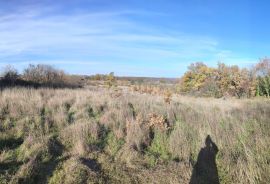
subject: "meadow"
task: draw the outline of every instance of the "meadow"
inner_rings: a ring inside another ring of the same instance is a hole
[[[176,94],[169,95],[170,100],[166,100],[163,95],[139,92],[130,88],[91,86],[79,89],[63,89],[41,88],[37,89],[20,87],[6,88],[1,91],[0,98],[0,183],[65,183],[69,184],[80,183],[191,183],[195,168],[200,159],[200,152],[207,149],[209,135],[218,149],[214,156],[213,163],[217,170],[216,174],[220,183],[237,183],[241,184],[270,183],[270,100],[266,98],[237,99],[233,98],[208,98],[183,96]]]
[[[270,184],[270,56],[270,25],[269,17],[270,1],[193,0],[28,0],[0,0],[0,184]]]

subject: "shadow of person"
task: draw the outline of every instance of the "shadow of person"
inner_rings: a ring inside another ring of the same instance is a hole
[[[205,143],[205,147],[201,149],[198,155],[197,161],[195,165],[194,166],[191,178],[189,184],[220,184],[219,180],[217,168],[215,159],[218,152],[218,148],[214,142],[212,141],[210,136],[208,135],[206,138]]]

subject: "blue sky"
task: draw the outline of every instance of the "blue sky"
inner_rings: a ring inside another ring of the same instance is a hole
[[[0,0],[0,67],[10,64],[21,70],[31,63],[35,64],[39,63],[48,64],[63,69],[69,73],[82,74],[108,73],[113,70],[117,75],[128,76],[179,77],[186,71],[188,65],[193,62],[202,61],[214,67],[218,61],[228,64],[237,64],[241,66],[250,66],[265,56],[269,56],[270,46],[269,30],[270,26],[269,15],[270,2],[266,0],[257,1],[251,0],[140,0],[41,0]]]

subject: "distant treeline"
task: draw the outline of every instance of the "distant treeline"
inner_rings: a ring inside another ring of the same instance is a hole
[[[109,74],[99,74],[93,75],[88,77],[89,80],[102,81],[104,81],[107,86],[110,87],[118,85],[116,83],[117,79],[114,74],[114,72],[110,72]]]
[[[2,73],[0,83],[0,88],[8,87],[17,86],[36,87],[34,88],[42,87],[63,88],[76,88],[81,87],[81,84],[71,76],[66,74],[63,70],[59,70],[49,65],[45,65],[41,64],[36,65],[30,64],[23,72],[22,74],[19,74],[17,70],[14,67],[10,66],[5,67]]]
[[[189,66],[188,70],[181,79],[180,91],[185,93],[200,96],[209,96],[216,97],[231,96],[235,96],[239,98],[244,97],[264,96],[269,97],[270,95],[270,59],[264,58],[259,61],[256,65],[248,69],[246,68],[240,68],[236,65],[228,66],[223,63],[218,63],[218,66],[216,68],[210,67],[200,62],[192,64]]]
[[[132,84],[160,84],[164,83],[169,84],[175,84],[177,83],[179,79],[175,78],[166,78],[148,77],[140,77],[122,76],[115,76],[115,79],[121,81],[128,81]],[[108,80],[108,77],[114,75],[114,73],[112,72],[108,74],[97,74],[89,76],[88,79],[93,80],[100,81],[104,81]]]
[[[189,66],[187,71],[180,80],[180,88],[178,88],[182,94],[188,94],[198,96],[216,97],[217,98],[229,96],[234,96],[239,98],[244,97],[250,98],[256,96],[263,96],[270,97],[270,59],[264,58],[259,61],[256,65],[248,69],[246,68],[241,68],[236,65],[230,66],[226,65],[223,63],[218,63],[218,67],[210,67],[201,62],[194,63]],[[0,79],[0,88],[12,86],[48,87],[59,88],[65,88],[63,87],[74,88],[81,87],[87,83],[86,79],[90,80],[103,81],[110,87],[112,86],[116,86],[116,80],[125,79],[133,83],[134,81],[144,83],[147,78],[134,78],[130,77],[123,78],[115,77],[113,72],[107,75],[99,74],[87,77],[67,75],[63,70],[59,70],[49,65],[45,65],[41,64],[35,65],[30,64],[20,75],[14,67],[7,66],[4,70]],[[149,81],[155,82],[158,79],[149,78]],[[177,85],[174,79],[170,79],[171,83]],[[168,82],[166,79],[164,82]]]

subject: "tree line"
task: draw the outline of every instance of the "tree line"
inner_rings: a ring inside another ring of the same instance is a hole
[[[105,84],[109,87],[115,86],[117,85],[116,80],[117,82],[117,79],[114,74],[114,72],[110,72],[109,74],[96,74],[92,76],[89,77],[89,80],[101,81],[105,81]]]
[[[257,64],[250,68],[240,68],[239,66],[235,65],[230,66],[223,63],[218,63],[217,67],[210,67],[201,62],[194,63],[189,66],[187,72],[180,78],[180,92],[184,94],[189,94],[197,96],[215,97],[217,98],[229,96],[234,96],[239,98],[246,97],[248,98],[256,96],[263,96],[270,97],[270,58],[265,58],[260,60]],[[20,75],[14,67],[8,66],[4,69],[0,82],[0,87],[15,86],[51,87],[69,87],[73,88],[83,86],[82,78],[75,77],[67,74],[62,70],[57,69],[49,65],[40,64],[36,65],[30,64]],[[106,81],[107,86],[113,86],[116,82],[116,78],[113,72],[107,75],[98,74],[90,77],[89,80],[101,80]]]
[[[62,70],[57,69],[52,66],[48,65],[40,64],[36,65],[30,64],[28,67],[23,70],[22,74],[19,74],[18,70],[11,66],[6,66],[3,71],[1,77],[0,83],[0,87],[17,86],[43,87],[51,87],[55,88],[66,87],[72,87],[70,88],[80,87],[79,84],[72,81],[71,76],[68,75]]]
[[[218,67],[210,67],[205,64],[201,62],[194,63],[189,66],[187,71],[180,80],[180,92],[200,96],[218,97],[230,96],[234,96],[239,98],[244,97],[264,96],[269,97],[270,95],[270,59],[264,58],[259,61],[256,65],[248,69],[246,68],[241,68],[236,65],[230,66],[226,65],[223,63],[218,63]]]

